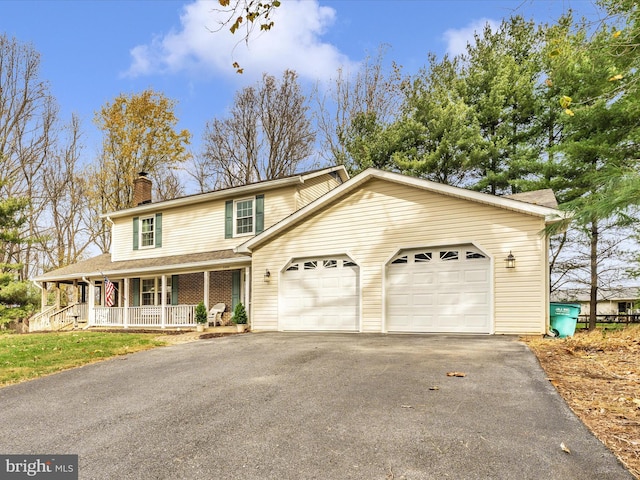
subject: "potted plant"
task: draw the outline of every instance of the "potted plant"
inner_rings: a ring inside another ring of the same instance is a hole
[[[238,332],[242,332],[246,331],[247,325],[247,316],[245,307],[242,303],[238,303],[234,309],[234,312],[231,320],[237,327]]]
[[[207,310],[205,305],[202,301],[197,304],[195,311],[195,319],[197,326],[197,332],[203,332],[207,321]]]

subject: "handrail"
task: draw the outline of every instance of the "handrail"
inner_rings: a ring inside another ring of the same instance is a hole
[[[51,328],[50,319],[50,314],[56,310],[56,306],[50,306],[44,310],[35,314],[28,319],[29,332],[40,330],[45,330]]]

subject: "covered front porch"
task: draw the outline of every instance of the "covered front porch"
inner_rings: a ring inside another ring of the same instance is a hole
[[[220,258],[220,252],[212,252],[214,258],[203,258],[202,254],[182,256],[164,258],[161,266],[157,260],[149,261],[128,262],[126,271],[120,270],[120,262],[111,262],[108,254],[53,272],[37,279],[42,291],[42,310],[29,320],[29,331],[56,330],[76,328],[104,327],[117,328],[196,328],[195,310],[198,303],[203,301],[209,313],[209,325],[229,325],[236,304],[243,302],[250,319],[250,262],[247,257],[229,254],[229,258]],[[212,312],[213,307],[223,305],[223,311]],[[197,266],[184,260],[199,260]],[[69,273],[68,268],[85,271]]]

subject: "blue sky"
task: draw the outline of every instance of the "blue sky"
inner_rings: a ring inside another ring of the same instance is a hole
[[[427,53],[455,52],[487,21],[495,23],[515,13],[543,22],[554,22],[562,12],[572,9],[579,14],[592,15],[596,10],[590,0],[286,0],[276,13],[274,30],[247,45],[225,31],[212,34],[217,25],[214,10],[217,0],[137,0],[74,0],[0,0],[0,31],[24,43],[31,43],[41,55],[41,78],[47,81],[66,121],[75,112],[80,118],[85,132],[86,156],[93,156],[97,150],[100,137],[92,122],[94,113],[120,93],[135,93],[150,87],[179,102],[176,109],[181,128],[188,128],[193,135],[193,150],[197,153],[206,121],[224,116],[237,90],[258,80],[264,72],[279,76],[286,67],[296,70],[305,86],[331,79],[339,68],[354,69],[369,54],[375,55],[380,45],[388,45],[386,59],[401,64],[406,73],[413,73],[426,64]],[[236,59],[246,68],[243,75],[236,74],[230,65]]]

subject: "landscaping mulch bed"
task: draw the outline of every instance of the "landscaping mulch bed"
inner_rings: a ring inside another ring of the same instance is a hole
[[[573,337],[564,339],[552,338],[524,338],[526,342],[538,358],[549,379],[576,414],[597,437],[614,453],[636,478],[640,478],[640,327],[635,326],[613,332],[598,330],[591,332],[579,332]]]

